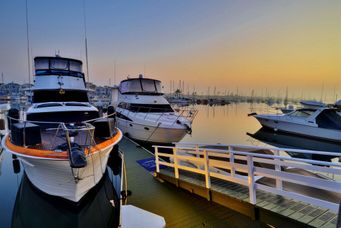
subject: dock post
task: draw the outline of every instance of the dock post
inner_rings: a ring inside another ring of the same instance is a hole
[[[282,180],[277,178],[276,179],[276,189],[282,190],[283,189]],[[277,158],[275,158],[275,170],[279,172],[281,172],[281,166],[280,164],[276,164],[281,160]],[[279,150],[275,150],[274,153],[277,156],[279,156]]]
[[[204,155],[203,160],[204,158],[205,175],[206,188],[209,189],[211,188],[211,184],[209,170],[209,160],[208,153],[206,149],[204,149]]]
[[[159,160],[158,152],[158,148],[159,147],[155,146],[155,159],[156,169],[156,173],[160,173]]]
[[[232,150],[232,146],[228,146],[228,150],[230,155],[230,162],[231,168],[230,173],[231,171],[231,177],[235,177],[235,170],[234,163],[235,165],[234,160],[234,154]]]
[[[177,180],[178,182],[179,176],[178,162],[177,155],[177,148],[175,147],[173,147],[174,164],[174,169],[175,177]]]
[[[256,203],[256,192],[255,185],[254,170],[254,166],[252,158],[250,155],[247,155],[247,159],[248,173],[248,179],[249,193],[249,197],[250,203],[255,205]]]

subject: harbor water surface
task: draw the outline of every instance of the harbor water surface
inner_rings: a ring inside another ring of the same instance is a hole
[[[104,205],[105,200],[100,197],[107,197],[108,191],[108,180],[112,180],[113,183],[118,182],[110,170],[101,184],[92,197],[90,203],[73,210],[57,203],[57,205],[46,202],[42,193],[38,192],[31,186],[22,169],[18,173],[17,161],[13,160],[11,155],[3,150],[0,154],[0,227],[17,227],[24,226],[25,214],[34,216],[39,220],[39,212],[45,215],[50,213],[51,221],[45,221],[53,223],[57,212],[64,216],[74,216],[73,220],[76,221],[73,227],[90,227],[96,224],[100,226],[102,221],[108,224],[114,224],[110,214],[115,213],[108,205]],[[228,144],[269,145],[288,147],[297,147],[305,149],[311,149],[331,151],[341,151],[341,145],[330,142],[323,142],[305,138],[300,138],[290,135],[268,131],[261,128],[257,120],[247,114],[254,112],[261,113],[273,113],[280,112],[265,104],[239,103],[220,106],[214,106],[198,105],[194,106],[200,111],[194,121],[192,134],[186,136],[181,142],[214,143]],[[97,223],[83,223],[88,220],[87,215]]]

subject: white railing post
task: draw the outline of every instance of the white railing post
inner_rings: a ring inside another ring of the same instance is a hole
[[[195,149],[196,147],[196,157],[199,158],[200,158],[199,149],[199,145],[196,145]],[[197,168],[200,169],[201,168],[200,163],[197,163]]]
[[[235,177],[235,170],[234,163],[235,165],[234,158],[234,154],[232,150],[232,146],[228,146],[228,150],[230,155],[230,163],[231,169],[230,171],[231,177]]]
[[[248,173],[248,177],[249,195],[249,199],[251,204],[256,204],[256,192],[255,185],[254,170],[254,166],[252,158],[252,156],[248,155],[247,154],[247,159]]]
[[[276,188],[280,190],[282,190],[283,189],[282,180],[278,178],[276,178]],[[279,172],[281,172],[281,166],[280,164],[276,164],[280,161],[281,161],[280,159],[276,158],[275,159],[275,170]],[[279,150],[274,150],[274,152],[275,156],[279,156]]]
[[[160,172],[159,161],[158,148],[159,147],[155,146],[155,157],[156,171],[158,174]]]
[[[208,153],[206,149],[204,149],[204,157],[203,155],[204,162],[205,172],[205,176],[206,188],[210,189],[211,185],[209,170],[209,160]]]
[[[177,152],[177,148],[175,147],[173,148],[174,162],[174,168],[175,178],[178,179],[179,179],[179,174],[178,163]]]

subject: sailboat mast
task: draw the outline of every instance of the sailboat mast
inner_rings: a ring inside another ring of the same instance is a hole
[[[90,78],[88,61],[88,49],[87,38],[87,34],[86,17],[86,13],[85,6],[86,8],[85,1],[86,0],[83,0],[83,19],[84,27],[85,49],[86,61],[87,77],[87,81],[90,82],[89,79]]]
[[[25,1],[26,5],[26,30],[27,46],[27,52],[28,74],[28,82],[30,86],[31,83],[31,67],[30,54],[30,50],[29,33],[29,25],[28,8],[28,0]]]

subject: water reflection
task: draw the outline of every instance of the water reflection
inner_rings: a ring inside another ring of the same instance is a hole
[[[24,174],[19,188],[17,193],[12,216],[12,227],[117,227],[119,220],[119,201],[112,182],[107,171],[102,180],[83,198],[79,205],[77,205],[67,202],[57,197],[50,196],[36,189],[30,182],[25,174]],[[112,206],[113,203],[115,207]]]
[[[2,164],[4,157],[3,153],[3,149],[1,147],[0,152],[0,177],[2,173]]]
[[[337,143],[314,139],[281,132],[276,132],[270,129],[265,128],[261,128],[255,134],[248,133],[246,134],[258,140],[276,147],[289,148],[295,148],[313,150],[324,151],[337,152],[341,152],[341,144]],[[330,157],[321,155],[311,155],[310,159],[325,160],[330,160]],[[297,157],[302,157],[304,154],[288,153],[292,156]]]

